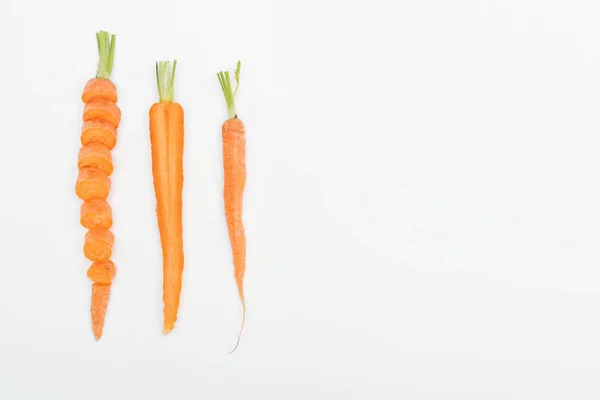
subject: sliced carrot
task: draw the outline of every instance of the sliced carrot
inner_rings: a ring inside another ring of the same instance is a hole
[[[111,184],[110,177],[103,171],[97,168],[89,167],[80,169],[76,185],[76,193],[79,198],[85,201],[95,199],[107,199]]]
[[[164,317],[163,334],[168,334],[174,327],[177,317],[180,300],[184,262],[182,231],[183,148],[184,138],[184,117],[183,108],[177,103],[173,102],[173,83],[176,61],[171,72],[168,62],[159,62],[157,66],[157,80],[160,102],[153,105],[149,111],[150,125],[150,136],[152,151],[152,167],[157,207],[157,216],[162,248],[163,262],[163,289]]]
[[[107,285],[96,283],[92,284],[91,313],[92,327],[95,339],[99,340],[102,335],[105,317],[109,298],[111,284]]]
[[[110,150],[112,150],[116,144],[117,136],[116,128],[110,123],[98,119],[92,120],[84,121],[81,132],[81,142],[83,146],[93,143],[99,143],[105,145]]]
[[[80,169],[88,167],[96,167],[104,171],[109,175],[111,175],[113,171],[112,155],[109,149],[102,144],[93,143],[81,147],[78,157],[78,168]]]
[[[82,95],[82,100],[85,104],[81,134],[81,142],[83,146],[79,153],[78,162],[79,173],[76,185],[76,193],[84,202],[80,209],[80,223],[89,230],[85,236],[84,253],[87,258],[94,262],[87,271],[88,277],[93,281],[90,311],[92,327],[95,339],[99,340],[102,335],[112,280],[116,272],[115,266],[109,259],[112,254],[114,236],[109,229],[112,225],[112,211],[106,200],[111,186],[110,175],[113,171],[112,157],[109,151],[115,147],[117,136],[116,129],[120,123],[121,113],[116,105],[117,97],[116,86],[110,81],[112,72],[116,37],[105,31],[96,32],[99,60],[95,78],[88,81]]]
[[[105,121],[111,124],[116,128],[119,126],[121,115],[120,109],[115,103],[102,99],[93,99],[84,105],[83,120],[85,121],[97,119]]]
[[[114,235],[110,230],[102,228],[96,228],[89,230],[85,236],[84,253],[86,257],[91,261],[105,261],[111,258],[114,241]]]
[[[97,78],[91,78],[87,83],[84,89],[82,96],[82,100],[85,104],[94,99],[102,99],[115,103],[118,101],[116,86],[109,79]]]
[[[87,277],[95,283],[104,284],[110,284],[114,278],[116,274],[116,269],[113,262],[109,260],[106,261],[94,262],[89,268],[87,272]]]
[[[107,229],[111,227],[113,222],[112,217],[112,211],[108,202],[103,199],[96,199],[87,201],[81,204],[80,215],[80,219],[81,225],[88,229],[99,228],[105,228]]]

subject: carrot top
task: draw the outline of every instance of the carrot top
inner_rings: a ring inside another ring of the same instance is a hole
[[[157,85],[159,94],[159,98],[160,102],[174,102],[174,82],[177,60],[174,59],[172,69],[170,69],[170,61],[161,61],[156,63],[156,71]]]
[[[234,99],[239,87],[239,74],[241,66],[241,61],[238,61],[236,66],[235,73],[236,86],[234,92],[232,89],[229,72],[227,71],[217,73],[218,78],[225,97],[228,109],[229,118],[237,118]]]
[[[116,35],[114,34],[110,35],[107,31],[100,31],[96,33],[99,55],[98,70],[97,68],[96,77],[110,80],[113,67],[114,54]]]

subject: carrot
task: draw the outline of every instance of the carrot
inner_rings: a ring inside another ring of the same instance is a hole
[[[80,169],[88,167],[96,167],[111,175],[113,171],[112,157],[109,149],[102,144],[93,143],[81,147],[78,157],[78,168]]]
[[[106,285],[97,283],[93,283],[92,286],[92,292],[91,311],[92,329],[96,340],[99,340],[103,332],[104,321],[108,303],[111,284]]]
[[[90,312],[93,332],[97,341],[102,335],[111,284],[117,270],[110,259],[113,250],[114,236],[109,229],[113,224],[111,207],[106,200],[111,186],[110,175],[114,172],[111,151],[116,144],[117,132],[121,117],[121,113],[116,103],[118,98],[116,87],[110,80],[113,66],[115,43],[115,35],[110,35],[104,31],[100,31],[96,35],[98,45],[99,59],[96,77],[89,80],[85,85],[81,99],[85,104],[83,112],[83,123],[80,140],[82,145],[78,157],[79,173],[75,189],[78,197],[84,201],[80,209],[80,222],[88,231],[85,236],[84,251],[85,256],[94,263],[88,268],[87,275],[93,281]]]
[[[116,128],[111,124],[102,120],[89,120],[83,122],[81,137],[81,142],[83,146],[94,143],[99,143],[104,145],[110,150],[112,150],[116,144],[117,134]]]
[[[177,317],[179,307],[184,261],[182,230],[183,153],[184,135],[184,120],[183,107],[174,101],[174,81],[176,66],[176,59],[171,70],[169,62],[157,62],[156,67],[157,83],[159,95],[159,102],[152,105],[149,112],[150,139],[152,150],[152,168],[156,200],[157,217],[161,241],[163,260],[163,292],[164,313],[163,335],[168,334],[174,327]]]
[[[94,200],[90,200],[82,203],[80,210],[80,219],[81,225],[88,229],[99,228],[104,228],[109,229],[112,225],[112,211],[110,206],[106,200],[102,199],[96,199]]]
[[[112,254],[112,250],[114,242],[114,236],[110,230],[103,228],[96,228],[89,230],[85,236],[84,253],[87,258],[92,261],[105,261],[109,259]]]
[[[103,261],[94,262],[89,268],[87,272],[87,277],[95,283],[104,284],[110,284],[114,278],[116,273],[116,269],[113,262],[109,260]]]
[[[236,88],[232,90],[229,72],[221,72],[217,74],[227,103],[229,119],[225,121],[222,127],[224,177],[224,194],[223,192],[226,219],[232,251],[234,268],[234,274],[243,309],[241,327],[236,344],[232,352],[238,347],[245,324],[246,307],[243,287],[243,283],[246,267],[246,239],[242,217],[243,197],[246,180],[246,169],[245,152],[246,142],[244,125],[236,114],[234,98],[239,87],[239,74],[242,62],[238,61],[235,72]]]
[[[110,190],[111,182],[107,173],[95,167],[87,167],[80,170],[79,173],[76,185],[76,193],[79,198],[85,201],[93,199],[106,199]]]
[[[99,98],[94,98],[87,103],[86,103],[84,107],[83,120],[86,121],[97,119],[103,120],[109,123],[116,128],[117,128],[120,122],[121,114],[120,110],[116,104],[107,100]]]
[[[116,103],[118,99],[117,94],[116,86],[109,79],[97,78],[91,78],[87,83],[84,89],[82,96],[82,100],[85,104],[96,98],[103,99],[113,103]]]

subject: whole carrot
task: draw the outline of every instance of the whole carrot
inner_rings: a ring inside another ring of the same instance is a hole
[[[78,163],[79,173],[76,185],[76,195],[84,201],[80,210],[80,222],[88,231],[85,238],[84,253],[87,258],[94,261],[87,274],[93,283],[90,309],[93,333],[97,341],[102,335],[104,322],[110,291],[111,283],[116,271],[114,265],[109,259],[112,253],[114,237],[109,229],[112,225],[112,210],[106,201],[110,188],[110,176],[114,170],[110,151],[116,144],[116,130],[120,122],[121,114],[117,104],[117,93],[115,85],[110,81],[113,65],[115,42],[115,36],[103,31],[96,33],[99,55],[99,59],[96,77],[87,81],[81,99],[85,103],[81,136],[82,147],[79,152]]]
[[[154,104],[149,110],[150,124],[150,136],[152,151],[152,168],[154,183],[158,224],[160,233],[163,261],[163,290],[164,316],[163,335],[168,334],[174,327],[177,317],[180,299],[184,261],[182,230],[183,153],[184,133],[184,115],[182,107],[174,101],[174,81],[176,66],[176,59],[171,70],[169,62],[157,62],[156,67],[157,83],[159,95],[159,102]]]
[[[219,72],[217,75],[227,103],[229,119],[225,121],[222,127],[224,182],[224,201],[225,213],[233,257],[234,273],[242,306],[242,320],[241,327],[236,344],[232,352],[238,347],[245,324],[246,307],[243,287],[243,283],[246,267],[246,239],[242,217],[243,201],[243,196],[246,180],[246,166],[245,153],[246,141],[244,125],[236,113],[234,99],[239,86],[239,74],[242,62],[238,61],[235,72],[236,88],[233,92],[229,72]]]

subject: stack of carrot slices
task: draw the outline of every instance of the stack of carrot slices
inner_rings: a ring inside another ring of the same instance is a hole
[[[117,105],[117,89],[110,79],[114,54],[115,35],[110,36],[107,32],[101,31],[97,35],[100,58],[96,77],[88,81],[83,91],[82,100],[85,104],[83,115],[83,124],[81,134],[81,147],[78,157],[78,165],[79,173],[76,185],[76,194],[83,202],[80,212],[80,222],[88,231],[85,236],[84,254],[92,263],[87,272],[87,276],[94,282],[92,286],[91,316],[94,335],[97,341],[102,335],[104,322],[110,291],[111,283],[116,273],[116,268],[110,259],[113,251],[114,237],[110,229],[113,223],[111,207],[107,201],[111,184],[110,176],[113,171],[111,151],[116,144],[117,130],[121,117],[121,113]]]

